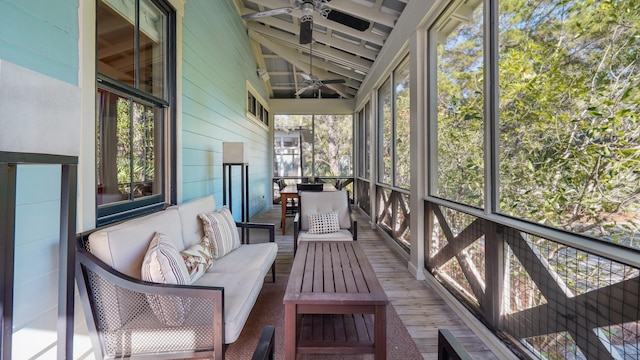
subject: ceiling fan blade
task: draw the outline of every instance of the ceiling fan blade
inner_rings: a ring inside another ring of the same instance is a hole
[[[286,8],[281,8],[275,9],[259,12],[248,14],[241,16],[242,19],[249,20],[256,19],[264,17],[274,16],[284,14],[291,14],[294,10],[294,8],[290,7],[284,7]]]
[[[305,86],[307,87],[300,88],[295,94],[295,96],[299,96],[300,95],[306,91],[310,89],[314,89],[316,87],[312,86]]]
[[[309,20],[300,22],[300,39],[299,43],[302,44],[307,44],[311,43],[312,39],[312,31],[313,23],[312,19],[309,18]]]
[[[321,80],[319,81],[326,85],[327,84],[339,84],[347,82],[343,79],[331,79],[327,80]]]
[[[300,73],[301,77],[306,81],[311,81],[313,80],[311,76],[305,73]]]
[[[368,29],[370,25],[370,22],[350,15],[336,10],[331,10],[326,18],[328,19],[350,27],[359,31],[364,31]]]

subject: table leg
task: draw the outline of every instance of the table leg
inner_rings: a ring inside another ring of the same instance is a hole
[[[282,235],[285,235],[286,225],[286,213],[287,199],[289,199],[285,196],[281,195],[281,221]]]
[[[386,316],[387,312],[386,309],[386,305],[379,305],[375,307],[374,322],[374,345],[375,359],[379,360],[386,359]]]
[[[285,360],[295,360],[296,356],[296,334],[297,330],[296,315],[296,304],[285,304],[285,321],[284,325],[285,327],[284,332]]]

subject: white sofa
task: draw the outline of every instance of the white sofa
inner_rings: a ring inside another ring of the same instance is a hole
[[[142,263],[151,240],[157,232],[165,234],[179,251],[200,242],[204,234],[198,214],[215,211],[215,201],[211,195],[203,198],[167,208],[162,211],[96,230],[78,239],[76,275],[96,355],[100,359],[114,357],[156,354],[172,358],[191,357],[195,354],[223,359],[225,345],[233,342],[238,338],[262,287],[265,277],[271,268],[273,281],[275,281],[275,260],[277,253],[273,224],[238,223],[239,228],[263,229],[269,232],[269,243],[248,244],[248,237],[239,248],[214,261],[210,269],[199,279],[190,285],[176,285],[154,284],[140,280]],[[149,305],[148,296],[159,296],[170,303],[178,300],[185,305],[184,321],[177,326],[169,326],[158,319]]]

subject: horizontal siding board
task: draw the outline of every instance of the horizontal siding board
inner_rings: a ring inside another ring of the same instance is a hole
[[[15,251],[15,257],[16,271],[14,275],[15,284],[25,284],[42,275],[57,271],[58,267],[58,261],[59,241],[57,236],[45,238],[24,244],[16,246]]]
[[[33,70],[73,84],[78,84],[79,57],[78,52],[78,2],[69,0],[53,2],[30,0],[25,2],[0,1],[0,58]],[[46,8],[60,5],[60,10],[47,12]],[[15,29],[27,29],[27,31],[20,31]]]
[[[14,328],[20,329],[26,324],[45,316],[48,312],[52,311],[56,312],[57,306],[57,301],[52,301],[52,299],[57,299],[58,291],[58,271],[41,274],[36,274],[28,281],[15,284],[14,295],[14,303],[20,305],[14,307]]]
[[[214,165],[214,152],[209,150],[193,149],[187,148],[183,148],[183,166],[190,166],[199,165],[199,166],[206,165]]]
[[[270,199],[269,190],[270,174],[264,174],[269,172],[271,159],[270,136],[269,130],[246,116],[246,80],[256,81],[253,85],[266,99],[264,86],[256,76],[257,65],[254,59],[249,38],[233,4],[229,2],[186,2],[183,28],[183,91],[182,147],[183,151],[182,186],[184,201],[211,193],[215,195],[218,205],[222,204],[222,141],[239,141],[247,143],[248,159],[250,166],[249,204],[250,214],[265,208]],[[233,209],[240,204],[238,190],[234,189]],[[231,179],[234,185],[241,182],[239,172]]]
[[[213,180],[222,179],[221,173],[218,172],[219,166],[185,166],[184,169],[183,178],[184,182],[195,182]]]
[[[43,313],[39,313],[39,316],[23,323],[21,323],[21,327],[14,332],[12,340],[12,347],[13,359],[56,359],[56,352],[57,334],[56,330],[57,316],[55,309],[51,309]],[[40,294],[39,298],[46,298]],[[74,356],[75,360],[81,357]],[[74,352],[77,350],[74,345]]]
[[[59,0],[54,1],[48,0],[3,0],[2,3],[7,3],[4,5],[13,5],[25,13],[35,18],[40,19],[53,27],[58,28],[67,33],[78,38],[78,29],[76,21],[78,14],[78,0],[67,0],[63,1]]]
[[[17,168],[17,180],[16,197],[17,205],[22,205],[55,200],[59,201],[60,197],[61,177],[61,166],[57,165],[19,165]]]
[[[16,227],[15,232],[16,242],[16,246],[30,243],[51,237],[59,237],[60,222],[60,200],[52,201],[16,206]]]

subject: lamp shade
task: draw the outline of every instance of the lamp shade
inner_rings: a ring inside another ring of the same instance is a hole
[[[245,142],[223,142],[223,163],[228,164],[226,163],[239,164],[243,164],[247,163],[246,155],[247,155]]]

